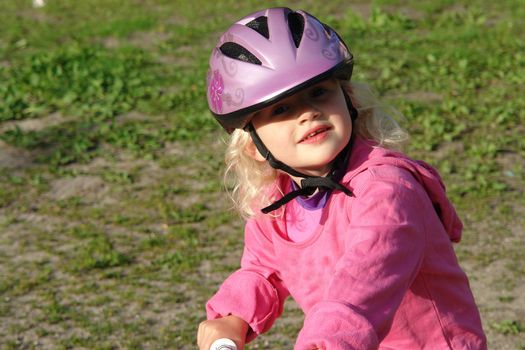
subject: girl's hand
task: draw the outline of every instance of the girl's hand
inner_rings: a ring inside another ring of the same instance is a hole
[[[204,321],[200,323],[197,338],[197,342],[200,350],[210,350],[211,344],[216,340],[222,338],[227,338],[232,340],[236,343],[238,350],[243,350],[244,348],[245,340],[249,325],[245,321],[238,317],[232,315],[213,320]]]

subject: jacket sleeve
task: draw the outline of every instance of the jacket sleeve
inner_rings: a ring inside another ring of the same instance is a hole
[[[247,342],[253,340],[256,336],[269,330],[277,318],[282,314],[284,302],[289,293],[287,289],[279,277],[275,265],[272,242],[263,233],[256,220],[251,219],[246,223],[245,234],[245,245],[241,263],[241,268],[228,277],[223,283],[216,294],[209,300],[206,306],[208,319],[214,319],[229,315],[234,315],[246,321],[250,326],[247,336]]]
[[[394,316],[407,290],[415,279],[422,262],[426,243],[424,222],[427,208],[433,208],[428,197],[422,188],[408,172],[401,170],[396,176],[378,177],[371,169],[364,184],[355,189],[355,197],[348,209],[350,223],[349,232],[340,233],[348,235],[343,255],[337,263],[335,272],[326,290],[323,300],[314,305],[306,315],[304,325],[299,335],[295,349],[305,350],[318,349],[343,350],[356,349],[377,349],[391,325]]]

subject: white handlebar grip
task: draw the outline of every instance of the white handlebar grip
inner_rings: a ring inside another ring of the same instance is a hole
[[[236,345],[231,339],[225,338],[220,338],[213,342],[211,346],[210,350],[237,350],[237,346]]]

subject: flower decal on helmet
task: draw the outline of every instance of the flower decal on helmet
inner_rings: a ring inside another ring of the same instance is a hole
[[[220,113],[222,112],[222,95],[224,91],[224,83],[221,75],[218,70],[214,70],[212,78],[209,87],[209,91],[211,103],[214,110]]]

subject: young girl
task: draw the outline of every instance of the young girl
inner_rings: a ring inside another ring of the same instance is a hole
[[[232,193],[237,207],[246,217],[245,246],[240,269],[231,275],[207,304],[208,321],[201,322],[198,333],[199,348],[205,350],[218,338],[231,338],[240,350],[258,335],[267,331],[282,312],[285,299],[291,295],[306,314],[294,349],[486,349],[486,342],[477,308],[466,276],[459,266],[451,244],[460,240],[462,225],[446,195],[439,175],[429,166],[395,151],[407,137],[391,117],[381,111],[364,86],[350,82],[354,58],[336,32],[306,12],[280,8],[272,8],[249,15],[234,24],[221,37],[211,56],[208,78],[208,100],[211,111],[222,126],[232,134],[226,157],[229,172],[235,173],[236,185]]]

